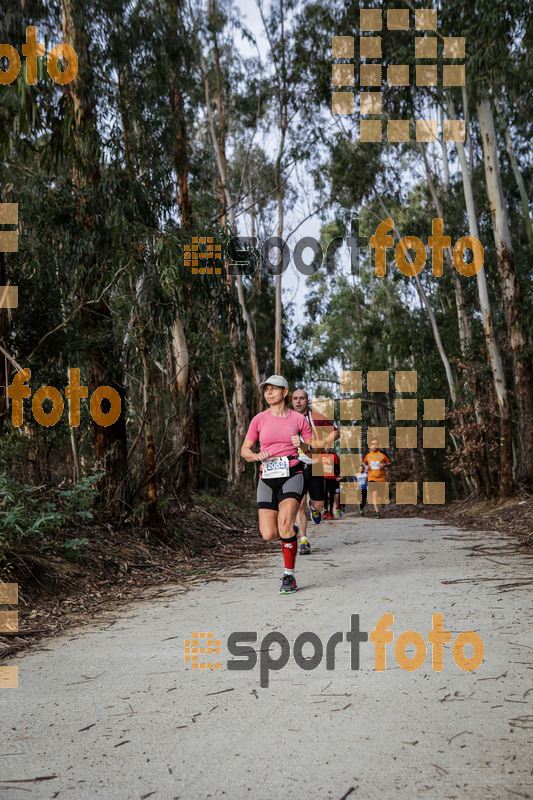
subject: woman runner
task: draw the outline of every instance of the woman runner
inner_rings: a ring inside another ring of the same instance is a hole
[[[312,429],[304,416],[288,407],[290,400],[287,380],[280,375],[272,375],[259,386],[264,388],[264,396],[269,408],[255,416],[252,420],[241,449],[241,456],[248,462],[261,461],[261,473],[257,489],[257,500],[260,532],[265,541],[281,538],[285,570],[280,593],[287,594],[297,590],[294,573],[298,544],[293,527],[304,491],[303,465],[298,459],[298,447],[303,448],[309,452],[312,438]],[[254,453],[251,449],[259,438],[259,453]]]

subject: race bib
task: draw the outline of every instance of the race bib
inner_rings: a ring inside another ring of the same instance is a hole
[[[276,457],[263,462],[262,477],[264,479],[288,477],[290,475],[289,462],[289,458],[285,456],[286,457]]]
[[[371,469],[375,470],[379,470],[381,468],[380,465],[380,461],[371,461],[370,463]]]
[[[325,476],[334,476],[334,461],[332,457],[327,455],[322,455],[323,470]]]

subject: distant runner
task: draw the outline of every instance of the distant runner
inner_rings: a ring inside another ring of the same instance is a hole
[[[273,375],[259,385],[263,390],[268,409],[253,417],[241,449],[241,456],[248,462],[259,461],[261,474],[257,488],[257,499],[260,533],[266,541],[281,538],[285,569],[280,594],[294,593],[297,589],[294,572],[298,545],[293,526],[304,494],[304,466],[299,460],[299,449],[307,452],[311,451],[312,429],[305,416],[289,408],[290,396],[286,379],[279,375]],[[254,453],[251,449],[259,438],[259,453]]]
[[[307,392],[302,389],[296,389],[292,396],[292,403],[294,410],[304,415],[313,429],[314,439],[319,440],[319,427],[329,427],[333,429],[324,440],[323,446],[332,445],[334,441],[340,437],[340,433],[333,423],[323,415],[317,412],[311,412]],[[300,459],[304,465],[305,491],[309,496],[309,505],[313,522],[319,524],[322,517],[321,513],[324,506],[324,494],[325,490],[324,477],[312,475],[312,467],[313,459],[302,451],[300,455]],[[300,506],[294,530],[300,535],[300,551],[302,555],[311,553],[311,547],[306,537],[307,527],[307,516],[305,506],[305,493]],[[323,448],[317,448],[316,440],[313,446],[319,451]]]
[[[360,472],[355,476],[358,488],[359,488],[361,496],[361,501],[359,504],[359,511],[361,516],[364,516],[364,508],[366,504],[367,500],[367,495],[368,479],[367,470],[363,462],[361,465]]]
[[[363,464],[365,464],[368,470],[368,490],[372,492],[372,501],[374,505],[375,513],[375,518],[380,518],[380,508],[378,504],[378,493],[377,489],[373,488],[372,483],[386,482],[386,478],[385,467],[390,464],[390,460],[382,451],[378,449],[378,442],[376,438],[371,441],[371,448],[363,460]]]
[[[325,453],[322,458],[324,468],[325,488],[325,501],[326,511],[324,515],[324,520],[334,520],[334,505],[340,473],[340,465],[339,458],[334,452],[332,448],[326,448]]]

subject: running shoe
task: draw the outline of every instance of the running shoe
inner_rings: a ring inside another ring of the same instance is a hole
[[[378,519],[382,518],[380,517],[380,513],[379,512],[375,514],[375,518]]]
[[[311,512],[311,517],[313,521],[315,524],[319,524],[321,521],[322,517],[322,513],[319,511],[315,511],[312,507],[311,501],[310,499],[308,504]]]
[[[280,589],[280,594],[288,594],[297,591],[297,587],[294,575],[285,574],[282,579],[282,585]]]
[[[359,511],[361,516],[364,516],[364,509],[360,503],[359,505]]]
[[[307,554],[311,554],[311,547],[307,539],[303,539],[300,544],[299,554],[300,553],[302,555]]]

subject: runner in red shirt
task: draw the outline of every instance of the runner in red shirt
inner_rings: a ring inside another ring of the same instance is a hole
[[[280,594],[288,594],[297,590],[294,572],[298,543],[293,527],[304,492],[303,466],[299,459],[298,449],[302,448],[309,453],[312,437],[312,429],[305,417],[288,407],[290,399],[286,378],[273,374],[259,386],[264,389],[264,396],[269,408],[258,414],[252,419],[241,450],[241,457],[250,462],[261,461],[261,474],[257,489],[257,497],[260,532],[265,541],[281,538],[285,569]],[[259,438],[259,452],[255,453],[251,449]]]

